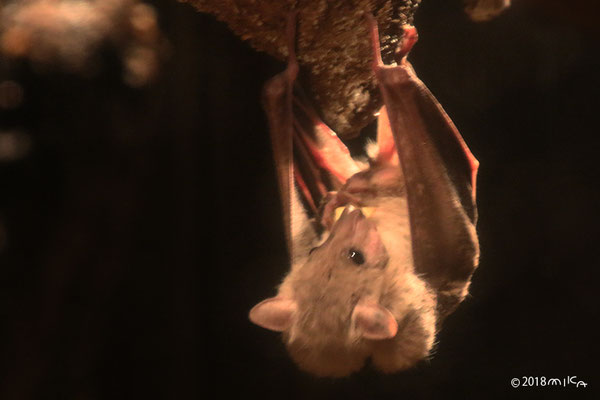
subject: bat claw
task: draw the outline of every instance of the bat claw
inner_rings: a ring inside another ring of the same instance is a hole
[[[395,55],[396,61],[399,64],[403,62],[411,50],[414,45],[418,40],[418,35],[417,31],[415,27],[411,25],[405,25],[402,27],[403,33],[398,46],[395,51]]]
[[[403,33],[398,46],[395,51],[395,58],[397,63],[401,65],[414,45],[418,40],[418,34],[415,27],[407,24],[402,26]],[[369,28],[371,36],[372,49],[373,53],[373,62],[376,68],[384,65],[381,56],[378,27],[377,21],[373,15],[368,15],[367,18],[369,24]]]

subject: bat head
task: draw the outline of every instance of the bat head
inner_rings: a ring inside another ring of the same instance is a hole
[[[375,226],[360,210],[348,207],[335,224],[327,240],[320,246],[312,250],[306,262],[292,270],[281,285],[278,296],[265,300],[254,307],[250,312],[250,320],[258,325],[271,330],[283,332],[286,345],[292,357],[301,368],[320,376],[343,376],[360,369],[373,350],[373,342],[390,340],[397,335],[398,323],[392,312],[379,303],[385,282],[385,270],[390,259]]]

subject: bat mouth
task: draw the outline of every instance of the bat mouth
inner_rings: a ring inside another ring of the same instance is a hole
[[[376,228],[375,227],[366,214],[371,215],[375,209],[371,207],[365,207],[361,208],[353,205],[348,205],[342,208],[341,209],[340,214],[336,219],[331,230],[331,234],[335,236],[339,239],[344,238],[348,240],[359,237]]]
[[[334,216],[334,223],[338,221],[342,216],[347,209],[349,214],[350,213],[356,210],[358,210],[364,217],[369,218],[375,212],[376,208],[374,207],[358,207],[351,205],[348,206],[338,207],[335,209]]]
[[[342,209],[339,218],[336,219],[336,221],[342,221],[347,219],[353,222],[364,220],[366,217],[361,207],[356,206],[352,204],[350,204],[343,207],[338,207]]]

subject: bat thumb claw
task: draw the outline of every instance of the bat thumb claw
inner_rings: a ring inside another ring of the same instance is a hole
[[[415,27],[411,25],[405,25],[402,27],[403,33],[398,46],[395,51],[396,63],[400,64],[404,61],[414,45],[418,40],[418,35],[417,31]]]

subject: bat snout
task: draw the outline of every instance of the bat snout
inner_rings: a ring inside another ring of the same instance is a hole
[[[340,218],[342,218],[346,216],[346,218],[359,218],[364,217],[364,215],[361,210],[361,209],[351,204],[347,206],[346,206]]]
[[[350,224],[351,225],[359,223],[361,221],[366,219],[365,215],[360,208],[353,205],[347,205],[344,209],[341,215],[335,224],[338,225]]]
[[[360,208],[350,205],[345,207],[341,215],[335,223],[332,229],[332,236],[351,236],[358,230],[366,228],[365,224],[367,224],[367,218]]]

